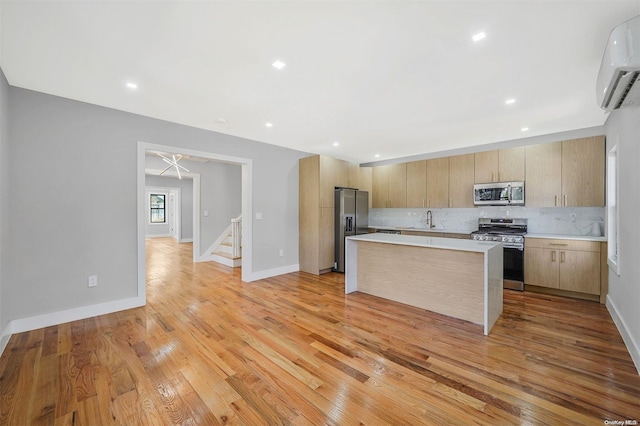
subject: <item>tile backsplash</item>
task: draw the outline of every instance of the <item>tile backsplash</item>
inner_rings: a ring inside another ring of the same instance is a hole
[[[566,207],[548,208],[506,207],[494,207],[460,208],[424,209],[370,209],[369,214],[369,226],[411,227],[420,228],[425,228],[426,212],[431,209],[435,231],[442,229],[465,233],[477,230],[477,221],[479,217],[485,217],[498,218],[507,217],[528,219],[528,232],[539,234],[554,234],[590,236],[602,236],[604,231],[605,207],[580,207],[570,208]]]

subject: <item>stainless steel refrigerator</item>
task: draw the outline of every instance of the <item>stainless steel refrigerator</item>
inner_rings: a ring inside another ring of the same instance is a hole
[[[349,188],[335,188],[335,248],[334,271],[345,272],[345,237],[360,234],[364,234],[368,233],[368,192]]]

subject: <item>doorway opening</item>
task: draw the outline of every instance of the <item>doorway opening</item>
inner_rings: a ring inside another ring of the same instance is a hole
[[[248,282],[253,281],[252,252],[252,207],[251,203],[252,197],[252,160],[244,158],[224,155],[208,152],[192,150],[174,146],[160,145],[142,142],[138,142],[137,163],[137,191],[138,231],[137,235],[138,245],[138,297],[146,302],[146,292],[145,288],[146,276],[145,251],[145,221],[146,217],[145,194],[146,155],[149,152],[162,152],[180,154],[188,157],[199,158],[232,165],[237,165],[241,167],[241,213],[243,218],[241,239],[242,251],[242,281]],[[199,260],[195,257],[201,254],[201,222],[203,214],[200,203],[201,183],[199,174],[183,172],[182,177],[189,177],[193,179],[193,245],[194,261]]]

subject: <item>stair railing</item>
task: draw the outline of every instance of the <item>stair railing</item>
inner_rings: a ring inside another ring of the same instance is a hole
[[[233,219],[232,218],[231,223],[232,249],[233,257],[236,258],[241,256],[241,237],[242,219],[241,221],[242,216],[238,217]]]

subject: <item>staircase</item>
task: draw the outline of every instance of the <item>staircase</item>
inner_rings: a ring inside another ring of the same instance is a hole
[[[224,233],[227,235],[223,235],[218,240],[219,242],[212,252],[212,260],[233,267],[238,267],[242,265],[241,258],[241,216],[238,217],[231,220],[231,224]]]

